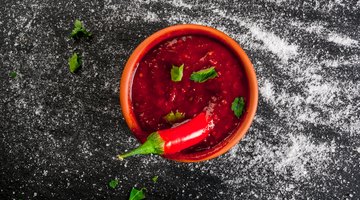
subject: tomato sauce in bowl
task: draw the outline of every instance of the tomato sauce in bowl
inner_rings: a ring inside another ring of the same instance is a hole
[[[177,154],[169,156],[175,158],[194,153],[208,150],[215,147],[234,132],[242,121],[244,116],[237,118],[231,109],[231,105],[236,97],[243,97],[246,103],[249,96],[249,90],[247,78],[242,65],[237,56],[226,46],[215,39],[202,35],[193,35],[185,35],[169,39],[162,42],[155,46],[146,53],[138,63],[133,79],[131,90],[131,98],[134,114],[140,128],[134,131],[135,136],[141,141],[144,142],[149,134],[158,130],[169,128],[174,125],[166,121],[164,118],[168,113],[177,111],[185,114],[185,118],[182,121],[192,118],[204,110],[211,109],[214,127],[206,139],[202,142]],[[190,80],[191,73],[214,66],[218,76],[201,83]],[[170,72],[173,65],[177,66],[184,65],[182,81],[178,82],[172,81]]]
[[[188,120],[195,119],[204,111],[211,116],[211,129],[206,138],[202,142],[174,154],[164,154],[163,156],[169,159],[182,162],[199,162],[215,158],[223,154],[239,142],[248,130],[256,113],[258,98],[258,89],[255,71],[247,55],[237,42],[225,34],[213,28],[205,26],[192,24],[183,24],[168,27],[154,33],[138,45],[127,61],[123,71],[120,83],[120,102],[123,115],[128,126],[139,141],[144,144],[148,135],[155,131],[172,130],[167,128],[177,126],[177,124],[171,124],[163,118],[172,111],[184,113],[184,119],[175,122],[184,123]],[[208,69],[213,66],[218,76],[201,83],[190,80],[191,74],[200,70]],[[238,119],[231,109],[231,105],[236,97],[243,97],[245,101],[245,110]],[[171,70],[173,65],[177,66],[184,65],[183,76],[181,82],[174,82],[171,78]]]

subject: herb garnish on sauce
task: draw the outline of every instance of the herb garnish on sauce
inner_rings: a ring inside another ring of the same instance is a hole
[[[168,123],[172,124],[180,120],[185,118],[185,113],[183,113],[176,111],[175,113],[172,111],[165,116],[164,117],[164,121],[165,119]]]
[[[212,79],[218,76],[217,72],[215,71],[215,67],[211,67],[206,69],[205,69],[195,72],[192,73],[190,77],[190,79],[194,81],[195,82],[202,83],[210,79]]]
[[[181,81],[183,76],[183,72],[184,64],[183,64],[178,67],[174,65],[172,65],[171,74],[171,78],[173,82],[177,82]]]
[[[243,97],[236,97],[232,103],[231,108],[231,110],[233,110],[236,117],[239,118],[242,114],[244,110],[245,102]]]

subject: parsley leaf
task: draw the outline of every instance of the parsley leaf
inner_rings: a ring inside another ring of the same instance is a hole
[[[158,176],[154,176],[152,179],[153,182],[156,183],[157,183],[157,181],[159,177]]]
[[[71,73],[75,73],[80,67],[82,63],[81,57],[77,55],[79,54],[75,53],[74,53],[70,59],[69,57],[68,65],[69,63],[69,68]]]
[[[184,64],[183,64],[178,67],[174,65],[172,65],[171,74],[171,78],[173,82],[177,82],[181,81],[183,76],[183,72]]]
[[[217,72],[215,71],[215,67],[212,67],[205,69],[195,72],[192,73],[190,77],[190,79],[196,82],[202,83],[210,79],[212,79],[218,76]]]
[[[175,114],[172,110],[171,112],[167,114],[167,115],[163,117],[165,121],[166,120],[168,123],[172,124],[180,120],[185,118],[185,113],[183,113],[176,111]]]
[[[9,75],[11,78],[15,78],[17,75],[18,74],[14,71],[13,71],[9,73]]]
[[[237,97],[237,99],[236,97],[232,103],[231,108],[231,110],[233,110],[236,117],[239,118],[242,114],[244,110],[245,102],[243,97]]]
[[[115,189],[119,183],[119,181],[117,179],[113,179],[115,180],[112,180],[109,182],[109,186],[113,189]]]
[[[74,27],[72,31],[71,30],[70,38],[74,38],[77,39],[81,37],[90,37],[92,34],[91,33],[87,31],[80,20],[76,19],[74,23]]]
[[[135,188],[132,188],[130,195],[129,200],[141,200],[145,198],[145,195],[144,191],[146,191],[146,188],[142,188],[139,190]]]

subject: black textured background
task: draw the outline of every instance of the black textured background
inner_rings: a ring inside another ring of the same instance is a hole
[[[147,187],[147,199],[360,199],[360,58],[360,1],[326,0],[302,1],[277,0],[241,1],[163,1],[122,1],[112,0],[100,1],[0,0],[0,195],[0,199],[127,199],[132,187]],[[114,159],[115,155],[138,145],[125,124],[119,105],[119,80],[124,64],[132,51],[141,41],[154,32],[170,25],[180,23],[193,23],[211,26],[223,31],[239,42],[251,59],[257,72],[260,92],[258,112],[253,124],[245,138],[228,153],[216,159],[202,163],[186,164],[169,161],[156,156],[135,157],[123,162]],[[94,35],[93,39],[75,42],[68,37],[75,19],[80,19]],[[75,75],[69,72],[67,60],[75,50],[82,52],[83,68]],[[116,189],[109,188],[108,181],[118,179],[120,183]],[[9,78],[10,71],[17,71],[17,78]],[[158,183],[152,183],[151,177],[159,175]]]

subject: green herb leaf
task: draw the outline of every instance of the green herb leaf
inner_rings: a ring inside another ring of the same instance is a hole
[[[145,198],[145,195],[144,191],[146,191],[146,188],[143,188],[139,190],[135,188],[132,188],[130,195],[129,200],[141,200]]]
[[[171,74],[171,78],[173,82],[177,82],[181,81],[183,76],[183,72],[184,64],[180,65],[180,67],[178,67],[174,65],[172,65]]]
[[[242,114],[244,110],[245,102],[243,97],[237,97],[237,99],[236,97],[232,103],[231,110],[233,110],[236,117],[239,118]]]
[[[218,76],[217,72],[215,71],[215,67],[212,67],[205,69],[195,72],[192,73],[190,77],[190,79],[196,82],[202,83],[210,79],[212,79]]]
[[[69,68],[71,73],[75,73],[80,67],[82,63],[81,57],[77,55],[79,54],[75,53],[74,53],[70,59],[69,57],[68,65],[69,63]]]
[[[172,124],[179,121],[180,120],[185,118],[185,113],[183,113],[176,111],[175,113],[172,111],[165,116],[164,117],[164,121],[165,119],[168,123]]]
[[[157,183],[157,181],[159,177],[158,176],[154,176],[152,179],[153,182],[156,183]]]
[[[74,27],[70,35],[70,38],[73,38],[77,39],[81,37],[90,37],[92,34],[86,30],[81,21],[77,19],[76,19],[74,23]]]
[[[109,186],[113,189],[114,189],[118,186],[119,182],[117,179],[113,179],[115,180],[111,180],[109,183]]]
[[[9,75],[11,78],[15,78],[17,75],[18,74],[14,71],[13,71],[9,73]]]

